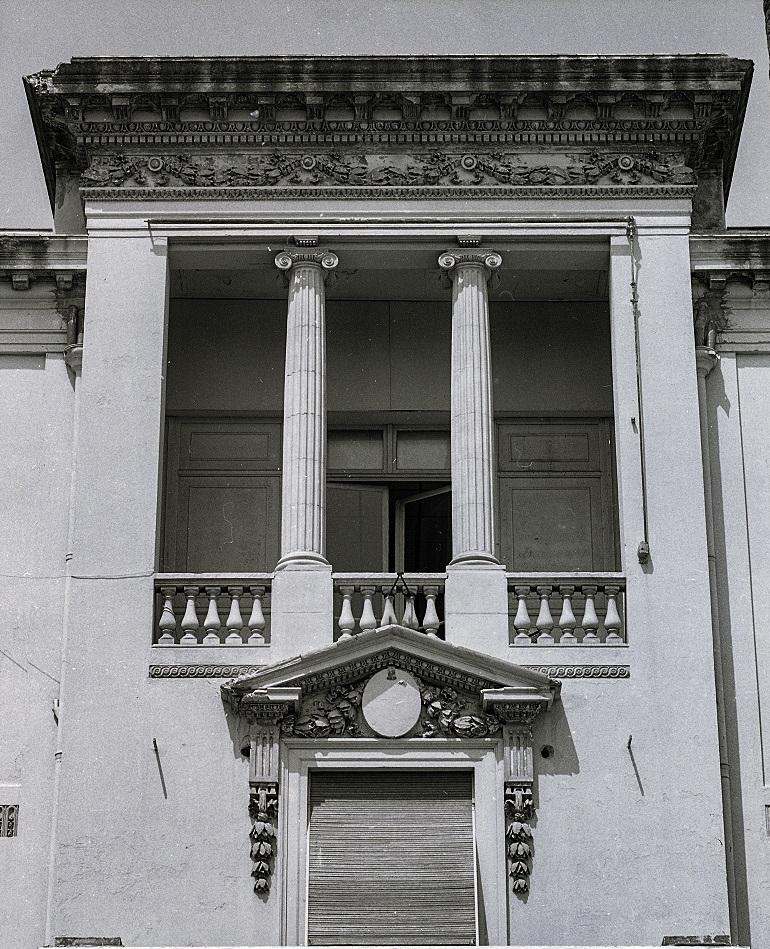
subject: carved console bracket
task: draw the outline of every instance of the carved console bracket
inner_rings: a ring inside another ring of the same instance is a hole
[[[504,723],[504,804],[506,820],[506,853],[513,892],[520,895],[528,892],[533,856],[531,822],[534,816],[534,797],[533,790],[534,778],[532,724],[540,713],[548,704],[546,700],[534,701],[530,699],[524,700],[511,688],[482,691],[484,708],[489,710]]]
[[[298,706],[301,690],[294,688],[268,688],[253,691],[241,697],[224,691],[226,704],[249,721],[249,784],[250,788],[249,813],[252,823],[250,838],[255,893],[263,893],[269,891],[276,860],[276,826],[279,802],[280,722]]]

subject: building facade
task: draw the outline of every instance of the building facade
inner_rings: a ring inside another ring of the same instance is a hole
[[[764,520],[770,493],[766,429],[770,331],[770,232],[725,230],[724,215],[753,66],[724,56],[639,57],[279,57],[255,59],[77,59],[24,80],[56,223],[54,233],[0,234],[0,379],[6,388],[8,683],[0,799],[11,946],[73,945],[180,946],[368,944],[615,945],[770,944],[770,803],[764,775],[768,662],[762,620],[770,563]]]

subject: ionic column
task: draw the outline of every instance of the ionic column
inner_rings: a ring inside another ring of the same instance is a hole
[[[325,563],[325,507],[326,485],[325,420],[326,412],[325,307],[325,281],[329,271],[337,266],[338,256],[327,251],[293,252],[284,251],[275,258],[275,265],[287,274],[289,283],[285,371],[283,434],[281,558],[277,568],[293,564]]]
[[[491,273],[502,264],[500,254],[483,250],[469,252],[445,252],[438,258],[439,267],[447,271],[452,281],[451,406],[451,452],[453,564],[462,562],[495,563],[493,437],[488,298],[487,283]]]

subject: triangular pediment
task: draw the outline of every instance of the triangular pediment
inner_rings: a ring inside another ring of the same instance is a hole
[[[226,688],[240,695],[257,690],[281,688],[300,688],[304,695],[334,686],[346,685],[389,666],[405,668],[427,682],[469,692],[503,688],[516,690],[523,696],[542,697],[550,703],[559,691],[560,684],[539,672],[462,647],[456,646],[402,626],[391,625],[339,641],[330,646],[268,666],[256,673],[240,677],[229,683]]]
[[[405,627],[392,625],[338,641],[333,645],[276,664],[232,681],[222,687],[223,699],[232,710],[252,720],[280,720],[282,733],[302,737],[364,736],[372,732],[366,720],[367,692],[380,694],[391,682],[407,687],[418,712],[405,732],[411,737],[493,737],[506,722],[530,722],[558,696],[560,684],[541,673],[464,648],[453,645]]]

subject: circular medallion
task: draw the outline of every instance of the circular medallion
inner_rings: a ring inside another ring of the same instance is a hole
[[[383,737],[394,738],[401,737],[410,731],[419,721],[422,708],[422,701],[419,688],[415,679],[409,672],[393,667],[389,667],[374,674],[366,684],[362,698],[362,712],[365,720],[375,733]]]

